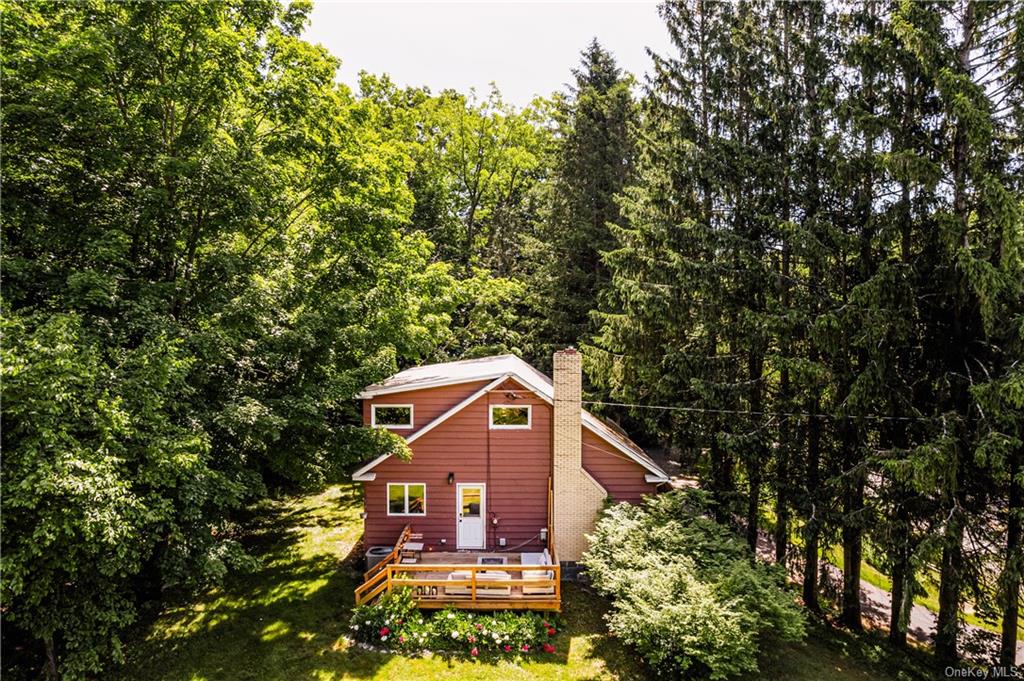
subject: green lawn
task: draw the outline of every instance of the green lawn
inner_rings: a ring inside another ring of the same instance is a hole
[[[127,663],[112,678],[184,680],[415,679],[641,679],[651,677],[641,660],[607,633],[601,618],[607,604],[599,597],[570,583],[564,590],[563,628],[556,641],[558,652],[515,663],[506,661],[433,658],[408,658],[350,647],[345,638],[360,558],[355,552],[361,529],[359,489],[349,484],[334,486],[321,493],[265,502],[253,509],[250,525],[250,548],[264,559],[262,567],[254,573],[230,576],[224,588],[212,589],[195,600],[167,607],[155,620],[140,628],[126,644]],[[756,676],[769,681],[819,681],[825,678],[846,681],[910,678],[879,670],[890,668],[888,661],[853,648],[833,631],[815,628],[805,644],[787,647]]]
[[[938,586],[935,580],[925,576],[923,583],[925,594],[915,596],[914,600],[915,604],[922,606],[935,613],[939,612]],[[883,590],[891,592],[892,583],[890,578],[866,561],[862,561],[861,568],[861,579]],[[993,621],[983,619],[973,612],[969,611],[962,614],[964,621],[974,626],[997,634],[1001,633],[1002,619],[998,617]],[[842,570],[844,566],[843,554],[840,546],[822,555],[825,560]],[[1024,618],[1021,618],[1019,626],[1024,630]],[[970,606],[968,601],[965,605]]]
[[[925,574],[922,585],[926,594],[914,596],[914,603],[935,613],[939,611],[937,575],[929,576]],[[861,565],[861,579],[885,591],[891,592],[891,579],[865,560]],[[1001,618],[997,617],[994,621],[985,620],[969,610],[963,614],[964,621],[974,626],[997,634],[1001,633]],[[841,546],[828,549],[823,549],[819,552],[824,560],[842,570],[844,569],[844,560]],[[772,532],[776,517],[771,509],[764,509],[762,521],[766,531]],[[795,547],[803,547],[802,537],[794,527],[789,538]],[[1022,617],[1019,626],[1024,630],[1024,617]]]

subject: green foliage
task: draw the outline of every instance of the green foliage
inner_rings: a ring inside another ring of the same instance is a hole
[[[629,180],[633,167],[635,142],[632,128],[638,115],[631,92],[633,78],[620,70],[613,57],[594,40],[583,52],[569,93],[555,99],[551,117],[557,126],[550,154],[551,174],[544,184],[543,212],[534,236],[525,243],[525,254],[532,267],[529,277],[531,284],[530,352],[539,366],[546,367],[554,350],[589,341],[595,329],[589,316],[609,283],[609,274],[601,255],[615,246],[610,227],[621,223],[617,195]]]
[[[38,637],[53,655],[56,640],[64,651],[61,673],[71,678],[100,670],[106,656],[120,657],[119,631],[134,618],[134,598],[126,578],[139,573],[147,561],[157,561],[167,583],[206,584],[223,576],[228,569],[248,566],[244,553],[216,519],[239,502],[244,489],[212,468],[208,437],[191,427],[185,405],[191,390],[187,382],[191,362],[183,354],[179,343],[156,337],[131,350],[110,353],[89,338],[76,314],[14,316],[3,322],[3,480],[2,524],[5,621]]]
[[[3,108],[3,266],[5,282],[4,481],[4,611],[14,636],[46,650],[46,674],[78,678],[119,654],[118,633],[132,619],[135,603],[171,587],[198,587],[252,563],[232,539],[230,511],[270,487],[316,485],[339,477],[364,456],[386,452],[408,457],[408,448],[391,436],[361,433],[353,394],[405,363],[429,356],[448,337],[456,282],[423,235],[404,231],[412,216],[413,196],[405,181],[413,162],[404,144],[380,134],[373,103],[358,101],[333,79],[339,61],[297,37],[306,21],[309,3],[235,2],[140,4],[95,3],[4,5]]]
[[[648,499],[642,507],[622,504],[608,508],[599,520],[583,560],[596,590],[613,598],[613,607],[607,618],[610,630],[638,649],[657,672],[720,679],[758,670],[758,657],[779,642],[800,640],[804,633],[804,618],[793,594],[785,588],[785,574],[776,567],[752,562],[748,551],[738,538],[706,516],[700,497],[689,493],[673,492]]]
[[[377,647],[414,653],[426,650],[466,654],[474,657],[486,653],[498,656],[515,657],[535,653],[553,653],[561,626],[556,615],[544,615],[535,612],[499,611],[492,614],[477,613],[449,608],[427,614],[420,611],[415,605],[409,589],[401,589],[383,596],[374,603],[353,608],[349,627],[357,640]]]

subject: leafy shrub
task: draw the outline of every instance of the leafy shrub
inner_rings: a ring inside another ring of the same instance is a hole
[[[541,651],[550,653],[555,651],[555,642],[560,625],[556,617],[532,612],[499,611],[492,614],[473,613],[449,608],[428,615],[418,610],[408,589],[401,589],[381,597],[376,603],[356,607],[352,613],[350,627],[355,638],[362,642],[396,651],[415,652],[426,650],[438,652],[464,653],[474,656],[486,653],[502,656],[517,656]]]
[[[804,636],[803,611],[785,586],[785,573],[778,567],[753,562],[744,542],[708,517],[701,493],[681,490],[649,499],[643,506],[620,504],[606,509],[597,524],[584,560],[596,590],[612,598],[613,606],[607,617],[610,631],[637,648],[656,672],[720,679],[757,670],[758,652],[776,641],[798,640]]]

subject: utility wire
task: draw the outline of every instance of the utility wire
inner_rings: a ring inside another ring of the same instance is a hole
[[[583,404],[669,411],[676,411],[730,415],[764,416],[775,417],[797,417],[842,420],[862,420],[866,419],[888,421],[932,421],[944,419],[944,417],[876,415],[870,414],[861,415],[829,414],[822,414],[806,412],[777,412],[742,410],[701,408],[697,407],[650,405],[584,400]]]

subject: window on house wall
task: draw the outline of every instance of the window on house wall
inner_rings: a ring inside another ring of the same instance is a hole
[[[493,429],[529,429],[531,426],[531,407],[528,405],[521,406],[515,405],[491,405],[490,410],[490,427]]]
[[[413,428],[413,405],[409,404],[394,405],[384,404],[372,404],[371,423],[374,427],[401,428]]]
[[[425,483],[388,483],[387,487],[388,497],[388,515],[425,515]]]

